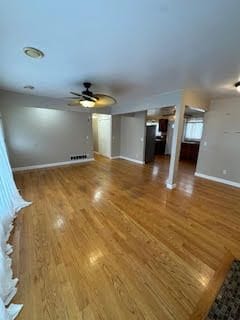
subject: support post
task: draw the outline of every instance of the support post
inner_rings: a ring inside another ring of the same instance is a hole
[[[182,102],[177,105],[176,106],[176,110],[174,128],[173,136],[172,141],[171,153],[169,170],[169,174],[166,185],[168,189],[174,189],[176,186],[176,179],[178,170],[178,166],[180,153],[182,139],[184,120],[185,105],[182,100]]]

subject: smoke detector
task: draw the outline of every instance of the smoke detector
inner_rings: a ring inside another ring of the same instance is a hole
[[[42,58],[44,57],[44,53],[40,50],[32,47],[27,47],[23,48],[24,53],[28,56],[32,58],[39,59],[37,58]]]
[[[24,89],[34,90],[36,88],[34,86],[30,85],[26,85],[25,84]]]

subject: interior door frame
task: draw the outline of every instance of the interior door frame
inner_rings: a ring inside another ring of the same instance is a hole
[[[105,155],[99,152],[99,134],[98,137],[98,153],[103,156],[108,158],[111,159],[112,155],[112,115],[104,114],[97,114],[98,120],[98,130],[99,128],[99,120],[101,120],[101,117],[103,121],[105,117],[105,120],[109,120],[109,125],[110,127],[109,130],[110,128],[109,132],[110,130],[109,136],[110,134],[109,141],[110,144],[109,149],[109,155]]]

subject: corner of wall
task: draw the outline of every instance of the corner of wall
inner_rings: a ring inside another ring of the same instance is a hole
[[[210,103],[210,97],[206,94],[205,93],[195,89],[185,89],[183,92],[183,99],[184,105],[195,108],[206,110],[208,110]]]

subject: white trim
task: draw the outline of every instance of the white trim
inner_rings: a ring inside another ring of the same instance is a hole
[[[102,120],[108,121],[110,131],[109,136],[109,152],[110,153],[104,154],[98,151],[97,154],[99,154],[110,159],[111,159],[112,147],[112,115],[108,114],[98,114],[97,124],[98,138],[98,146],[99,144],[99,125],[100,121],[104,121]]]
[[[240,188],[240,183],[232,181],[217,177],[213,176],[206,175],[201,173],[195,172],[195,176],[206,179],[221,183],[222,183],[232,186],[239,188]]]
[[[93,152],[97,155],[99,155],[103,157],[108,159],[112,159],[112,157],[110,157],[107,155],[102,154],[98,152]]]
[[[140,164],[145,164],[145,162],[143,161],[138,160],[130,158],[123,156],[119,156],[120,159],[122,159],[133,162]]]
[[[54,167],[68,165],[79,163],[84,163],[96,160],[93,158],[89,158],[87,159],[75,160],[62,162],[50,163],[48,164],[36,165],[21,167],[13,168],[12,170],[15,172],[29,170],[39,169],[43,168]]]
[[[117,156],[113,156],[109,158],[113,160],[114,159],[119,159],[120,157],[120,155]]]
[[[165,183],[167,184],[166,185],[167,188],[172,190],[172,189],[176,188],[176,184]]]
[[[110,115],[110,153],[109,157],[111,160],[112,149],[112,145],[113,141],[112,134],[113,130],[112,125],[112,115]]]

